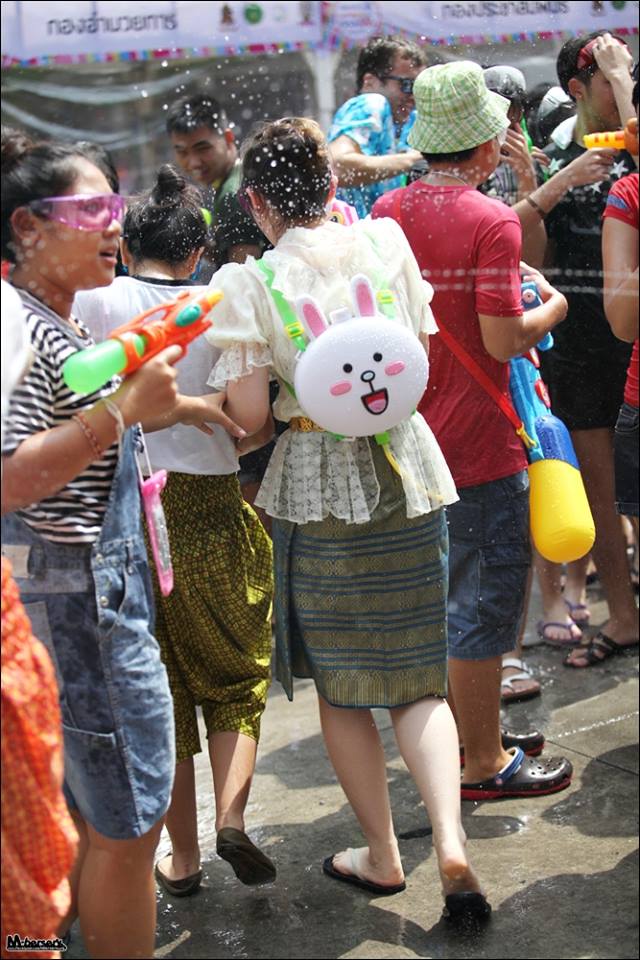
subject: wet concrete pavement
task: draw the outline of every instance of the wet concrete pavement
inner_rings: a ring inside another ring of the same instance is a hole
[[[527,659],[543,683],[543,696],[527,703],[510,705],[504,713],[508,727],[520,731],[537,726],[547,734],[546,755],[563,753],[574,763],[574,783],[564,792],[544,798],[463,804],[463,817],[474,861],[495,911],[487,931],[469,938],[451,932],[441,919],[442,901],[427,819],[413,784],[398,755],[386,712],[376,711],[387,753],[390,790],[407,882],[407,891],[392,897],[377,898],[324,877],[320,864],[332,852],[362,843],[357,825],[336,780],[322,746],[313,687],[310,681],[297,681],[293,704],[274,684],[264,719],[258,766],[247,815],[248,832],[277,863],[279,879],[270,887],[250,888],[240,885],[229,866],[216,856],[211,778],[205,753],[197,758],[201,845],[205,877],[198,895],[178,901],[160,893],[156,957],[182,958],[635,958],[638,954],[637,790],[638,780],[638,657],[618,658],[591,670],[570,670],[562,667],[562,651],[536,645],[526,650]],[[606,620],[606,608],[592,593],[593,627]],[[68,957],[87,957],[76,925]],[[527,638],[533,639],[539,600],[534,596]],[[160,852],[168,850],[167,837],[163,837]]]

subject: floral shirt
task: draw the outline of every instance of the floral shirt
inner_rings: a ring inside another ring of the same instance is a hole
[[[359,94],[346,102],[336,112],[327,138],[329,143],[344,135],[353,140],[365,156],[383,156],[395,153],[407,148],[405,135],[416,117],[410,117],[398,137],[396,133],[391,107],[388,100],[380,93]],[[367,216],[376,200],[387,191],[404,185],[406,179],[402,176],[395,177],[356,187],[342,188],[338,191],[338,198],[355,207],[360,218]]]

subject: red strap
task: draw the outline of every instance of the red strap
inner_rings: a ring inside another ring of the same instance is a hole
[[[442,324],[440,320],[437,320],[440,335],[443,341],[458,360],[478,383],[492,398],[520,435],[523,428],[523,423],[508,397],[504,395],[486,373]]]
[[[467,371],[493,399],[521,437],[524,426],[509,397],[503,394],[492,380],[474,359],[447,329],[442,324],[441,320],[437,318],[440,336],[445,344]],[[393,212],[394,218],[403,228],[402,205],[404,190],[398,188],[393,199]]]

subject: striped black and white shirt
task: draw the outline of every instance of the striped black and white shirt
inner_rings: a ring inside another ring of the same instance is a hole
[[[102,398],[113,392],[115,384],[111,381],[98,391],[88,395],[75,394],[63,383],[62,368],[65,360],[81,346],[90,346],[94,342],[85,326],[75,321],[83,337],[78,336],[70,326],[45,305],[24,291],[19,290],[26,312],[26,318],[33,355],[33,362],[28,372],[12,394],[10,404],[2,453],[10,456],[27,437],[66,423],[75,413],[86,411]],[[66,543],[91,543],[98,537],[105,514],[118,457],[117,442],[107,450],[101,460],[92,463],[60,491],[49,497],[16,512],[30,527],[49,540]]]

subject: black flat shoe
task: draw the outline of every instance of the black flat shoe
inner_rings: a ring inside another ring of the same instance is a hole
[[[472,928],[483,924],[489,921],[492,910],[484,895],[476,892],[453,893],[445,896],[445,905],[442,916],[448,922],[460,928]]]
[[[218,854],[221,858],[230,863],[238,879],[245,885],[259,885],[273,883],[276,878],[276,868],[273,862],[260,850],[253,843],[243,831],[229,827],[224,827],[217,833],[216,849]]]
[[[193,895],[200,887],[203,874],[202,868],[191,876],[178,880],[171,880],[159,870],[159,864],[156,864],[154,871],[156,880],[163,889],[172,896],[177,897],[185,897]]]

